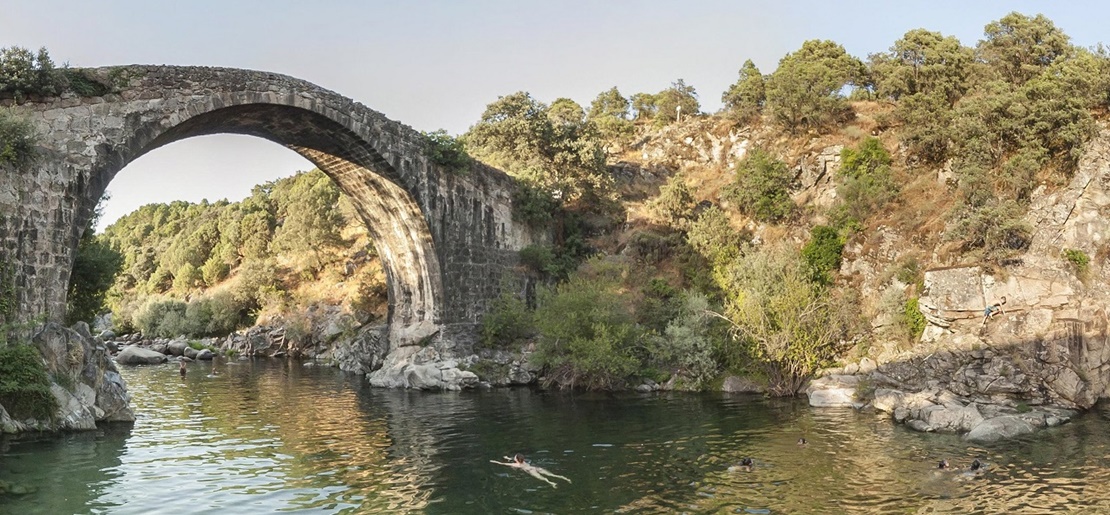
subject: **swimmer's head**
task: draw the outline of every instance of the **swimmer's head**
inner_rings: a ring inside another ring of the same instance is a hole
[[[982,468],[982,464],[979,459],[975,459],[972,463],[970,467],[971,472],[972,471],[977,471],[981,469]]]
[[[522,454],[518,453],[514,455],[513,461],[516,463],[521,464],[525,462],[525,458]]]
[[[749,457],[745,457],[740,460],[740,465],[745,467],[749,467],[753,466],[753,460]]]
[[[949,468],[949,464],[947,460],[940,460],[938,463],[938,469],[945,469]]]
[[[798,445],[805,445],[809,442],[807,442],[806,438],[802,437],[803,438],[799,438],[797,442]]]

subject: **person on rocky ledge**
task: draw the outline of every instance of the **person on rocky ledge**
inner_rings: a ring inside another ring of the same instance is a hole
[[[504,457],[505,461],[490,460],[491,463],[507,466],[519,469],[534,477],[550,484],[553,488],[557,488],[557,484],[543,476],[559,478],[571,483],[569,478],[553,473],[541,467],[535,466],[526,462],[523,454],[517,453],[513,458]]]
[[[989,319],[993,318],[996,314],[1005,314],[1002,306],[1006,304],[1007,300],[1005,296],[1001,296],[999,302],[988,306],[984,310],[983,325],[986,325]]]

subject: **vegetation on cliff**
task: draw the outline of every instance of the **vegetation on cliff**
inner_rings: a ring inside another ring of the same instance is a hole
[[[1021,221],[1035,187],[1065,184],[1110,97],[1110,58],[1104,50],[1078,48],[1048,18],[1012,13],[988,25],[978,46],[968,48],[952,37],[923,29],[910,30],[887,50],[858,60],[833,41],[808,41],[782,59],[774,72],[763,76],[751,61],[743,62],[737,82],[721,95],[725,109],[714,115],[698,114],[695,90],[680,80],[660,94],[637,93],[626,99],[614,88],[600,93],[585,120],[574,117],[580,139],[570,148],[604,148],[609,165],[659,167],[644,146],[655,138],[698,139],[675,116],[680,113],[692,128],[743,126],[749,146],[734,167],[680,156],[664,156],[667,179],[653,192],[631,181],[608,183],[623,208],[590,213],[612,219],[578,226],[579,248],[599,255],[578,268],[564,265],[566,279],[535,273],[551,283],[539,293],[531,322],[518,322],[528,314],[525,301],[502,301],[487,318],[486,343],[512,346],[529,337],[537,342],[549,385],[615,389],[645,378],[663,380],[672,375],[687,387],[704,387],[724,373],[760,375],[774,394],[792,394],[815,370],[851,349],[864,353],[874,338],[911,340],[920,336],[925,321],[917,307],[921,269],[927,266],[965,262],[1003,263],[1028,247],[1032,230]],[[890,285],[880,299],[859,299],[857,279],[839,276],[845,243],[866,246],[870,234],[882,225],[909,232],[914,241],[882,275]],[[524,179],[542,183],[559,177],[565,184],[548,194],[605,184],[592,176],[548,174],[531,165],[534,153],[508,154],[497,149],[527,149],[527,138],[552,131],[505,132],[499,141],[465,135],[469,152]],[[800,185],[805,152],[842,144],[832,202],[814,203]],[[893,321],[873,331],[861,322],[863,315]],[[567,211],[589,219],[589,206],[562,204]],[[521,253],[525,267],[534,268],[536,249]],[[470,133],[482,133],[485,117]],[[514,94],[538,105],[526,92]]]

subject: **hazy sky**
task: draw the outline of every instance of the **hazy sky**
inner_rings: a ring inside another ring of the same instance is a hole
[[[1104,41],[1110,6],[1101,2],[938,0],[910,2],[844,1],[636,1],[626,0],[552,1],[505,0],[281,1],[1,0],[0,5],[0,46],[47,47],[56,62],[78,67],[132,64],[212,65],[265,70],[291,75],[339,92],[421,131],[444,128],[455,135],[464,132],[496,97],[524,89],[545,103],[566,96],[586,106],[600,92],[617,85],[622,93],[658,92],[680,77],[697,89],[704,111],[719,110],[721,93],[735,80],[743,60],[751,58],[764,74],[773,71],[779,59],[808,39],[833,39],[859,58],[885,50],[908,29],[921,28],[939,31],[972,46],[982,37],[983,26],[1011,11],[1048,16],[1079,45],[1090,46]],[[144,204],[175,200],[242,199],[253,185],[311,168],[311,164],[283,147],[252,137],[224,135],[188,139],[156,150],[128,165],[111,184],[103,222],[110,222]]]

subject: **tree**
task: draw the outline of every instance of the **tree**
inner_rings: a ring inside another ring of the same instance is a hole
[[[630,98],[631,108],[634,114],[633,118],[636,120],[652,120],[655,116],[657,112],[656,101],[656,96],[649,93],[636,93]]]
[[[1012,12],[999,20],[990,23],[984,28],[985,38],[979,42],[978,50],[981,58],[1005,80],[1011,84],[1020,85],[1036,76],[1059,59],[1070,55],[1073,49],[1070,43],[1070,38],[1055,26],[1053,22],[1041,14],[1031,17],[1016,12]]]
[[[679,79],[668,88],[654,95],[656,112],[653,120],[658,127],[676,121],[679,114],[683,116],[694,116],[700,113],[700,106],[695,88],[686,84],[683,79]]]
[[[801,127],[820,128],[846,115],[850,110],[841,92],[846,86],[861,81],[865,74],[864,66],[859,60],[849,55],[840,44],[826,40],[809,40],[797,51],[787,55],[780,60],[778,69],[771,75],[766,84],[767,105],[777,120],[793,133]]]
[[[340,234],[344,221],[337,207],[340,191],[332,179],[316,168],[308,173],[299,174],[290,180],[279,181],[271,195],[277,205],[278,215],[283,221],[275,232],[271,246],[276,252],[285,252],[307,256],[307,267],[316,273],[324,266],[324,256],[329,254],[329,250],[340,246],[342,239]]]
[[[739,79],[721,96],[726,112],[735,119],[742,122],[750,121],[761,113],[766,99],[766,95],[764,77],[750,59],[745,61],[739,72]]]
[[[794,212],[795,205],[789,194],[789,187],[792,178],[783,162],[773,157],[768,153],[760,149],[752,149],[743,160],[737,163],[735,180],[729,188],[727,193],[736,203],[740,211],[757,220],[765,222],[776,222],[784,219]]]
[[[726,313],[737,337],[749,345],[752,353],[762,365],[769,383],[769,391],[775,395],[795,395],[807,379],[821,367],[827,365],[835,354],[837,344],[845,339],[849,325],[839,318],[826,288],[810,280],[810,270],[795,250],[782,246],[762,248],[731,263],[727,270],[726,283],[721,285],[727,296]]]
[[[79,321],[91,322],[96,315],[103,309],[106,294],[113,284],[123,262],[121,254],[112,248],[105,238],[100,238],[95,235],[94,227],[101,213],[97,210],[88,224],[79,242],[68,287],[67,298],[66,323],[70,325]]]
[[[561,99],[551,108],[531,97],[528,93],[518,92],[498,99],[487,107],[480,121],[464,135],[464,142],[472,155],[534,185],[563,205],[583,200],[608,198],[612,181],[605,166],[605,151],[596,125],[584,119],[582,108],[569,99]]]
[[[951,106],[969,89],[974,57],[972,49],[961,45],[958,39],[922,29],[915,29],[908,32],[891,47],[888,53],[870,55],[870,68],[878,96],[896,100],[916,94],[940,94]]]
[[[600,134],[606,141],[620,144],[628,140],[633,132],[633,124],[629,119],[630,101],[621,95],[618,88],[614,87],[601,93],[592,101],[586,119],[596,125]]]

